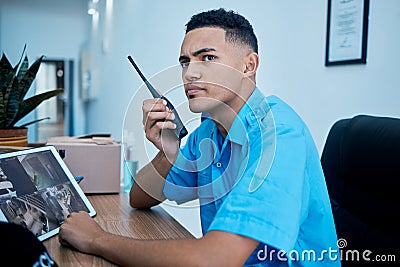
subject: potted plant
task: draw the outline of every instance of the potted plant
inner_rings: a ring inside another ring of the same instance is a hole
[[[27,146],[27,130],[26,126],[49,118],[42,118],[17,126],[18,122],[45,100],[63,93],[64,89],[58,89],[49,91],[24,99],[36,76],[43,58],[44,56],[39,57],[30,67],[28,61],[28,57],[25,55],[26,45],[23,50],[21,58],[17,64],[13,67],[3,52],[0,61],[0,146]]]

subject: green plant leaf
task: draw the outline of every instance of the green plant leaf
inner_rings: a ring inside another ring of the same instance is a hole
[[[7,124],[7,120],[8,116],[7,115],[7,111],[9,103],[9,94],[16,80],[16,73],[18,65],[17,63],[17,66],[13,68],[3,53],[3,56],[0,64],[1,64],[2,79],[0,83],[1,92],[1,96],[0,101],[1,101],[0,108],[0,127],[4,128]],[[12,119],[16,114],[16,110],[12,116]]]
[[[15,74],[15,72],[12,66],[5,55],[6,54],[3,54],[0,61],[0,87],[3,92],[3,96],[5,92],[5,89]]]
[[[0,88],[4,91],[7,87],[7,86],[16,75],[18,68],[21,63],[26,50],[26,44],[25,44],[22,52],[21,57],[17,64],[13,67],[3,52],[0,62]],[[3,95],[5,95],[5,92],[3,91]]]
[[[10,72],[13,68],[9,61],[4,53],[3,53],[1,58],[0,61],[0,81],[3,81],[4,79]]]
[[[13,82],[13,79],[15,79],[15,73],[12,69],[9,74],[4,77],[4,79],[0,81],[0,87],[4,97],[5,95],[6,97],[7,91],[8,89],[9,91],[11,87]],[[7,99],[8,98],[5,98],[5,102]]]
[[[61,94],[64,91],[61,89],[50,91],[44,93],[25,100],[24,99],[36,76],[44,56],[39,57],[29,68],[28,58],[25,53],[26,49],[26,45],[25,45],[19,62],[13,67],[3,52],[0,62],[0,129],[13,128],[17,122],[37,107],[41,103],[45,100],[54,96]],[[44,119],[40,119],[31,122],[26,125],[40,121]]]
[[[17,77],[19,82],[20,81],[22,80],[22,79],[25,75],[28,70],[29,65],[28,58],[26,55],[18,71]]]
[[[27,70],[26,65],[28,61],[26,56],[24,60],[20,69],[21,72],[24,73],[21,79],[14,79],[11,85],[6,90],[4,97],[7,104],[5,112],[6,116],[5,124],[8,129],[10,124],[13,126],[16,122],[15,120],[19,111],[22,102],[26,94],[30,88],[34,79],[35,79],[37,73],[43,58],[42,56],[36,60]]]
[[[6,118],[5,117],[5,122],[6,128],[10,128],[9,126],[14,120],[17,115],[20,104],[18,92],[17,94],[16,90],[11,90],[6,103],[7,103],[5,114]],[[14,79],[13,84],[18,81],[17,80],[17,79]]]
[[[17,76],[23,77],[26,72],[26,68],[28,67],[28,60],[25,56],[25,61],[23,65],[23,71],[17,73],[18,69],[21,69],[20,65],[24,57],[26,49],[26,44],[25,44],[19,61],[13,68],[4,54],[4,61],[2,65],[4,68],[4,73],[6,77],[2,80],[3,82],[0,87],[2,93],[2,97],[0,101],[4,101],[2,107],[0,110],[0,116],[3,123],[6,124],[15,117],[16,111],[12,109],[10,112],[7,111],[9,102],[9,95],[11,90],[15,84],[15,80],[18,80]],[[7,117],[7,113],[11,114],[11,118]]]
[[[19,101],[23,100],[30,87],[32,83],[35,78],[38,71],[41,63],[44,56],[42,56],[36,60],[29,68],[24,75],[18,82],[16,86],[14,88],[14,83],[12,90],[16,90],[20,92],[18,94],[19,96]]]
[[[18,127],[23,128],[32,124],[37,123],[41,121],[50,119],[50,117],[47,117],[43,118],[31,121],[20,126]]]
[[[6,118],[5,114],[7,114],[3,111],[5,111],[5,102],[3,100],[3,93],[1,89],[0,92],[0,129],[3,129],[5,126]]]
[[[0,127],[4,127],[4,126],[6,122],[6,112],[7,102],[6,93],[7,89],[13,82],[13,80],[15,76],[15,70],[12,66],[7,58],[3,52],[1,59],[0,60]]]
[[[51,91],[45,92],[27,99],[23,101],[20,105],[18,109],[18,113],[17,114],[12,121],[8,124],[5,126],[8,128],[14,127],[15,124],[33,110],[40,104],[45,100],[58,95],[64,92],[64,90],[62,89],[57,89]]]
[[[15,71],[17,71],[20,64],[21,64],[22,60],[24,57],[26,49],[26,43],[24,46],[24,49],[22,49],[21,57],[18,62],[16,66],[15,64],[14,70],[15,68]],[[27,64],[26,68],[28,68],[28,58],[25,59],[27,59],[26,62],[26,66]]]

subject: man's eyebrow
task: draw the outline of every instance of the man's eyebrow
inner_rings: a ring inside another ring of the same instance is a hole
[[[202,48],[192,53],[193,56],[195,57],[202,53],[213,51],[216,51],[216,49],[212,48]],[[179,58],[179,62],[183,61],[187,61],[189,58],[189,57],[185,55],[181,55]]]
[[[185,55],[183,55],[179,57],[179,62],[185,61],[189,60],[189,57]]]
[[[193,56],[198,56],[200,54],[205,52],[216,51],[216,49],[212,48],[204,48],[200,49],[192,53]]]

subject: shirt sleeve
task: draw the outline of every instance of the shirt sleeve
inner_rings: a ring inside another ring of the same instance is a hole
[[[303,207],[304,181],[306,161],[306,149],[304,131],[302,127],[294,127],[287,125],[276,125],[276,141],[275,148],[271,145],[263,147],[262,142],[253,141],[250,145],[249,158],[248,163],[240,180],[224,200],[208,230],[219,230],[241,235],[257,240],[262,243],[267,244],[278,249],[282,249],[288,251],[293,248],[297,238],[300,224],[304,213]],[[260,187],[254,191],[249,190],[249,186],[254,176],[258,173],[257,167],[265,163],[260,162],[260,151],[275,149],[273,161],[268,173]]]
[[[166,178],[164,189],[164,194],[168,200],[175,201],[179,204],[196,199],[198,197],[197,190],[197,177],[196,156],[194,150],[194,144],[196,133],[196,131],[189,136],[187,141],[185,145],[181,148],[177,158],[173,166],[168,174]]]

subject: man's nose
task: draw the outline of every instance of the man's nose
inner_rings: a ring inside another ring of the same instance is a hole
[[[184,72],[184,77],[185,81],[189,81],[187,82],[198,80],[201,78],[201,69],[200,67],[201,63],[199,62],[190,62],[187,67],[183,70]]]

